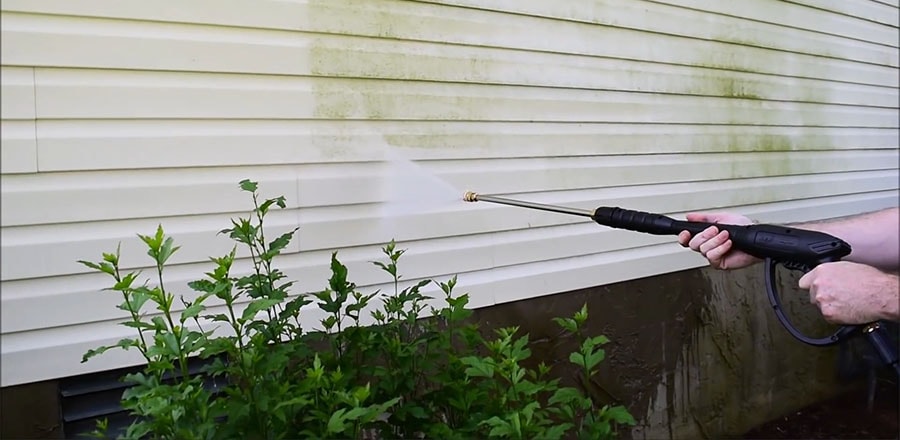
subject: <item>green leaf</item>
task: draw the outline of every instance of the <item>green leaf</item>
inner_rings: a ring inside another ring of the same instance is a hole
[[[585,362],[584,355],[580,353],[576,352],[572,352],[569,357],[569,361],[574,364],[582,367],[585,368]]]
[[[610,341],[607,337],[603,335],[599,335],[594,337],[590,339],[592,345],[596,346],[599,345],[603,345],[609,343]]]
[[[221,314],[211,315],[207,315],[203,317],[206,319],[210,319],[215,322],[231,322],[229,316],[223,313],[219,313]]]
[[[195,302],[189,306],[182,312],[180,320],[182,324],[183,323],[190,319],[197,317],[200,313],[206,309],[205,305],[199,302]]]
[[[494,416],[490,418],[479,423],[479,425],[487,425],[492,428],[488,435],[491,437],[505,437],[510,436],[512,432],[510,424],[506,421],[501,419],[497,416]]]
[[[164,343],[167,350],[167,354],[171,356],[176,357],[179,355],[180,349],[179,341],[176,338],[175,334],[171,333],[163,333],[161,336],[162,340]]]
[[[282,209],[286,207],[286,203],[284,195],[276,198],[265,200],[259,207],[259,211],[262,215],[266,215],[270,208],[273,204],[277,204]]]
[[[617,406],[606,409],[602,415],[616,422],[621,424],[634,425],[636,422],[634,418],[624,406]]]
[[[571,333],[575,333],[577,330],[577,324],[574,319],[570,318],[553,318],[553,321],[562,327],[562,328]]]
[[[542,439],[551,440],[557,440],[563,438],[568,430],[573,428],[574,424],[567,422],[561,423],[548,427],[541,437]]]
[[[586,302],[581,308],[573,317],[575,322],[580,326],[585,323],[588,317],[588,312]]]
[[[327,431],[330,433],[339,433],[343,432],[346,428],[344,421],[345,419],[344,413],[346,412],[346,409],[342,408],[334,412],[329,419],[327,425]]]
[[[164,265],[171,256],[180,249],[180,246],[174,246],[174,239],[171,237],[167,237],[163,243],[161,247],[159,252],[158,261],[160,265]]]
[[[103,260],[110,263],[115,266],[117,266],[119,261],[120,252],[121,246],[121,241],[117,245],[116,253],[102,253]]]
[[[129,327],[137,329],[147,329],[152,330],[156,327],[149,323],[137,321],[127,321],[122,323],[123,326]]]
[[[512,432],[516,434],[516,438],[522,438],[522,430],[520,412],[514,412],[511,416],[511,422],[512,420],[511,426]]]
[[[329,280],[330,289],[336,292],[341,292],[346,290],[347,282],[347,276],[348,272],[347,267],[340,262],[337,257],[337,252],[332,252],[331,265],[332,276]]]
[[[153,428],[151,424],[146,422],[138,421],[134,421],[126,430],[125,437],[129,439],[141,439],[146,437],[153,432]]]
[[[134,281],[139,273],[132,272],[127,274],[111,288],[114,290],[119,291],[125,291],[130,289]]]
[[[416,405],[411,406],[407,407],[409,413],[412,417],[423,420],[428,420],[428,415],[425,410],[425,409],[420,406]]]
[[[460,359],[460,362],[470,367],[465,369],[465,375],[472,377],[484,377],[489,378],[493,377],[494,371],[494,366],[489,363],[489,359],[485,360],[475,356],[468,356]]]
[[[602,349],[598,349],[597,351],[592,353],[587,356],[585,363],[586,363],[585,368],[592,369],[600,363],[605,357],[605,351]]]
[[[286,406],[291,406],[298,405],[302,407],[314,402],[309,397],[305,396],[299,396],[286,401],[280,403],[276,405],[274,409],[277,410],[282,408]]]
[[[257,299],[250,302],[244,310],[242,314],[241,320],[245,321],[252,320],[255,315],[261,311],[266,310],[280,303],[282,301],[278,299],[263,298]]]
[[[82,363],[86,362],[86,361],[95,356],[102,354],[107,351],[114,348],[120,348],[127,351],[130,347],[139,347],[137,340],[129,338],[125,338],[118,341],[115,345],[109,346],[101,346],[95,349],[88,350],[83,356]]]
[[[240,187],[243,191],[250,192],[254,192],[257,190],[258,186],[257,182],[251,181],[249,179],[245,179],[240,181]]]
[[[280,254],[280,253],[290,242],[293,236],[299,229],[299,227],[289,232],[283,234],[274,240],[269,244],[269,249],[263,254],[262,259],[268,261]]]
[[[562,404],[567,405],[578,400],[582,399],[582,395],[576,388],[566,387],[558,389],[549,399],[548,402],[551,406],[558,403]]]
[[[374,412],[370,409],[365,407],[356,407],[345,413],[344,419],[351,421],[356,421],[362,418],[368,414]]]
[[[155,330],[160,331],[165,331],[168,327],[168,325],[163,317],[159,316],[153,316],[155,317],[151,318],[151,322],[155,325]]]
[[[82,260],[78,260],[78,262],[90,268],[106,273],[110,275],[115,276],[115,269],[110,263],[106,262],[100,262],[100,264],[95,263]]]

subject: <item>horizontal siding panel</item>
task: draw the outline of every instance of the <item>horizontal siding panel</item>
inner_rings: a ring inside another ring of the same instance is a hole
[[[506,0],[494,1],[487,5],[478,0],[425,1],[437,4],[515,13],[646,31],[742,45],[768,48],[897,67],[900,56],[897,51],[856,40],[840,39],[814,32],[769,23],[751,22],[741,18],[716,14],[669,5],[663,3],[629,0],[558,0],[550,2],[539,0]],[[879,11],[883,20],[896,21],[896,10],[885,16],[884,11]],[[881,5],[881,9],[890,9]]]
[[[244,212],[252,208],[248,193],[239,190],[238,182],[246,177],[258,181],[265,196],[284,195],[293,208],[297,202],[297,187],[295,175],[287,170],[278,171],[274,170],[204,170],[200,169],[188,174],[181,174],[177,180],[171,172],[163,170],[157,172],[125,175],[111,172],[100,172],[85,174],[3,176],[5,206],[11,208],[0,213],[4,226],[34,225],[112,219],[156,218],[165,216]],[[35,206],[68,208],[48,211],[28,209]]]
[[[117,73],[99,74],[39,71],[37,75],[38,118],[125,118],[314,119],[474,120],[651,123],[681,123],[879,127],[898,127],[897,109],[866,108],[819,104],[685,96],[667,96],[610,91],[594,91],[478,85],[446,84],[439,87],[429,83],[374,80],[299,78],[266,79],[257,77],[206,77],[198,75]],[[82,105],[88,96],[94,105]]]
[[[3,120],[31,120],[35,119],[35,93],[34,72],[34,68],[19,68],[3,66],[0,70],[0,77],[2,77],[2,87],[0,87],[0,110]]]
[[[270,195],[286,195],[289,208],[365,204],[391,201],[392,185],[428,179],[431,173],[421,168],[405,178],[391,176],[405,172],[401,162],[389,162],[383,166],[322,169],[320,175],[305,175],[302,169],[287,167],[260,169],[197,169],[59,174],[40,178],[31,176],[8,176],[3,179],[5,206],[10,208],[1,214],[5,226],[35,225],[137,218],[239,212],[249,207],[248,197],[237,189],[237,182],[245,176],[261,176],[260,186]],[[671,182],[686,182],[710,179],[730,179],[850,171],[886,170],[895,168],[897,152],[840,152],[816,154],[787,154],[767,153],[740,155],[729,154],[692,156],[608,157],[577,159],[547,159],[531,165],[509,160],[472,167],[467,161],[439,170],[437,176],[456,186],[469,185],[482,192],[502,192],[555,191]],[[42,206],[70,206],[78,208],[47,212],[26,209],[35,204]]]
[[[270,65],[277,73],[298,74],[297,70],[308,68],[315,72],[318,66],[329,63],[341,54],[332,54],[318,42],[329,38],[318,33],[332,33],[372,37],[436,42],[615,58],[838,81],[894,87],[899,83],[890,64],[883,66],[720,42],[542,18],[411,3],[355,4],[353,8],[330,2],[309,11],[312,24],[324,24],[295,32],[212,26],[204,27],[166,23],[109,20],[5,13],[2,41],[5,63],[17,65],[78,67],[218,71],[234,66],[244,73],[249,65]],[[42,51],[21,50],[33,46],[47,47]],[[327,28],[338,23],[338,29]],[[496,32],[499,25],[505,32]]]
[[[786,1],[767,1],[763,2],[704,0],[653,0],[659,2],[746,19],[816,31],[824,34],[855,39],[891,47],[900,47],[895,30],[889,26],[877,25],[851,17],[806,7]],[[830,5],[845,3],[844,1],[833,1]]]
[[[2,120],[0,124],[0,173],[4,174],[27,173],[35,173],[38,166],[35,121],[20,121]],[[5,207],[6,201],[4,196],[3,203]]]
[[[631,124],[604,124],[461,122],[446,123],[437,121],[298,121],[234,120],[225,122],[213,120],[129,120],[117,121],[38,121],[40,170],[45,171],[105,170],[187,167],[268,165],[353,162],[382,160],[391,151],[411,160],[514,158],[640,154],[695,153],[847,149],[895,149],[900,141],[900,133],[896,129],[876,128],[776,127],[641,124],[639,131]]]
[[[543,261],[524,266],[485,270],[461,274],[459,293],[467,292],[471,295],[474,307],[478,307],[578,288],[585,283],[598,285],[705,265],[697,255],[669,242],[661,245],[631,249],[622,252],[600,253],[550,262]],[[116,351],[85,364],[77,363],[85,351],[101,344],[112,344],[122,337],[131,335],[130,330],[109,321],[93,322],[81,321],[71,326],[52,327],[30,332],[4,333],[2,339],[6,367],[2,372],[2,385],[40,380],[65,375],[71,375],[134,364],[141,362],[130,353]],[[812,203],[796,202],[782,203],[775,207],[751,208],[742,211],[759,218],[808,219],[818,218],[823,215],[842,215],[890,206],[894,194],[886,198],[859,198],[818,200]],[[307,327],[317,327],[317,310],[310,308],[304,312],[304,322]],[[108,298],[98,310],[107,314],[115,300],[106,292]],[[360,286],[368,291],[390,286],[377,284]],[[406,259],[415,259],[416,251],[412,247]],[[95,302],[100,294],[85,294]],[[426,293],[437,293],[432,285]],[[514,298],[504,292],[517,292]],[[5,306],[3,324],[7,325]],[[28,368],[23,368],[30,362],[36,362]],[[357,267],[350,267],[351,276]],[[38,305],[34,304],[29,306],[33,311]],[[33,313],[27,305],[23,310]],[[438,279],[445,279],[440,275],[434,275]],[[323,277],[318,286],[326,281]]]
[[[789,2],[848,16],[866,20],[883,24],[896,28],[900,25],[900,17],[898,13],[897,7],[871,0],[856,1],[800,0],[786,0]]]
[[[896,0],[871,0],[873,1],[896,8],[900,8],[900,1]]]
[[[404,178],[391,177],[392,174],[405,172],[402,165],[388,166],[385,174],[366,175],[335,172],[335,176],[310,179],[300,178],[300,207],[305,208],[365,204],[392,201],[391,188],[417,182],[429,183],[429,176],[441,179],[453,187],[475,189],[483,193],[542,192],[619,187],[626,182],[629,186],[712,180],[738,179],[856,171],[895,170],[898,157],[897,152],[859,151],[853,152],[758,153],[737,154],[731,153],[700,155],[655,155],[651,157],[624,156],[559,158],[528,160],[506,159],[473,163],[469,161],[425,163],[406,172],[412,174]],[[397,188],[399,195],[403,196],[404,188]]]
[[[159,225],[183,247],[168,260],[172,264],[182,264],[208,261],[208,257],[226,255],[236,243],[224,234],[218,235],[219,231],[231,226],[231,219],[251,216],[250,211],[229,216],[212,215],[118,221],[103,221],[45,226],[32,225],[19,227],[4,227],[2,231],[2,280],[11,280],[84,273],[90,270],[76,262],[82,260],[96,261],[103,252],[111,252],[120,244],[123,254],[120,264],[122,268],[132,269],[145,266],[149,261],[145,251],[146,246],[136,234],[153,235]],[[276,210],[270,212],[266,220],[266,233],[269,241],[298,226],[297,210]],[[300,252],[299,240],[293,240],[281,254]],[[240,246],[237,250],[237,257],[249,257],[249,252]]]
[[[0,76],[2,80],[0,87],[0,114],[3,118],[0,122],[0,173],[4,174],[25,173],[32,173],[37,171],[37,152],[35,115],[35,96],[34,73],[33,68],[22,68],[2,66],[0,70]]]

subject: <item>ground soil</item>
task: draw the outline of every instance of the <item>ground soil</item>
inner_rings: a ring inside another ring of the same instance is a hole
[[[769,422],[754,429],[744,435],[744,439],[900,439],[900,405],[898,405],[898,388],[896,382],[881,381],[877,390],[872,412],[868,411],[867,392],[864,386],[837,397],[802,409]]]

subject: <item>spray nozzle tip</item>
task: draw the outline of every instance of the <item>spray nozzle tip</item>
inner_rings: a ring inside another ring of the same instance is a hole
[[[471,191],[467,191],[464,195],[463,200],[469,202],[476,202],[477,200],[477,195],[476,193]]]

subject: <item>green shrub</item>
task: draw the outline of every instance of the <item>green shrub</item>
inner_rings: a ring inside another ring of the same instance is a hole
[[[467,308],[468,295],[455,295],[456,277],[443,282],[426,280],[401,288],[398,263],[404,252],[392,241],[383,248],[385,260],[373,262],[391,277],[392,292],[362,294],[348,277],[348,270],[333,252],[330,263],[331,275],[323,291],[290,295],[291,283],[273,263],[298,229],[267,241],[263,223],[271,208],[285,208],[284,197],[260,201],[255,182],[243,180],[239,187],[252,195],[253,215],[232,221],[231,227],[220,231],[248,250],[252,267],[245,276],[234,273],[236,246],[225,256],[211,258],[214,267],[202,278],[188,284],[197,294],[190,302],[181,295],[177,312],[174,293],[163,283],[166,261],[179,249],[160,225],[153,235],[140,235],[155,266],[154,281],[138,283],[139,272],[123,273],[119,266],[120,250],[102,256],[101,262],[80,262],[115,279],[111,289],[123,295],[122,309],[131,319],[122,324],[135,329],[137,336],[86,352],[83,362],[110,349],[138,350],[147,362],[141,372],[123,377],[131,386],[122,395],[122,405],[136,418],[121,438],[185,439],[410,438],[470,439],[475,438],[548,439],[571,437],[598,439],[615,437],[619,424],[634,425],[633,418],[623,406],[599,405],[576,388],[560,386],[543,361],[535,370],[523,365],[530,357],[528,336],[511,327],[498,329],[494,338],[483,339]],[[582,346],[568,358],[589,380],[604,357],[605,336],[586,337],[581,330],[589,315],[585,306],[570,318],[556,318],[563,331],[578,337]],[[314,305],[325,314],[319,330],[303,329],[301,315]],[[202,373],[190,374],[189,362],[197,358],[209,361]],[[421,293],[430,282],[439,285],[443,298],[432,298]],[[106,423],[99,423],[94,435],[105,436]],[[372,320],[362,323],[365,311]]]

